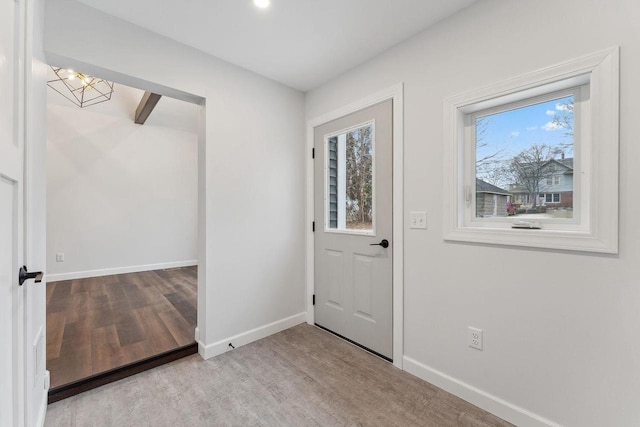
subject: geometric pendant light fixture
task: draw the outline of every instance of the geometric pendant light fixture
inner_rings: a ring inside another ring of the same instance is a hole
[[[95,77],[69,69],[65,69],[51,66],[57,78],[47,82],[48,86],[81,108],[97,104],[103,102],[109,101],[114,90],[114,83]]]

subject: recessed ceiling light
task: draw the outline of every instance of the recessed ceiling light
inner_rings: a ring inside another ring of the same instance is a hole
[[[262,9],[269,7],[270,3],[270,0],[254,0],[254,5],[259,8],[264,8]]]

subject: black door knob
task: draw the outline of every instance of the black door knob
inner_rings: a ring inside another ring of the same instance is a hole
[[[389,246],[389,241],[387,239],[383,239],[380,243],[372,244],[369,245],[374,246],[380,246],[384,248],[388,248]]]
[[[41,283],[43,276],[43,272],[28,272],[27,268],[28,267],[24,266],[20,268],[19,273],[19,284],[21,287],[26,280],[35,279],[36,284],[37,283]]]

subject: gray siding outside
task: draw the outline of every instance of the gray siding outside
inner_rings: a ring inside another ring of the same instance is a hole
[[[573,173],[566,174],[562,171],[554,175],[554,177],[558,177],[560,181],[558,184],[553,183],[549,185],[547,179],[543,179],[540,185],[541,193],[558,193],[569,192],[573,191]]]
[[[337,153],[338,145],[338,141],[337,137],[331,137],[328,142],[328,188],[328,196],[329,208],[328,213],[329,217],[328,220],[329,228],[334,229],[338,229],[338,214],[337,210],[338,196],[338,151]]]

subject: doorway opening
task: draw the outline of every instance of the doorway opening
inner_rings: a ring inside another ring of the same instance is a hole
[[[199,119],[201,106],[120,84],[116,84],[111,99],[96,105],[80,108],[54,91],[48,90],[47,111],[47,368],[50,372],[49,403],[197,352],[195,330],[197,326],[198,244],[198,189]]]

